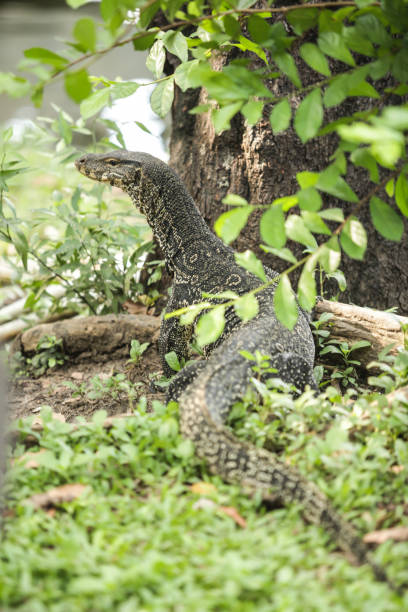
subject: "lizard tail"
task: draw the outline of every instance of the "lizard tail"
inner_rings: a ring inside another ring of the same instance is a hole
[[[181,422],[181,431],[184,436],[189,438],[194,442],[197,455],[206,460],[211,471],[217,474],[227,481],[258,489],[273,490],[285,504],[295,502],[302,505],[304,518],[308,521],[322,526],[344,551],[348,552],[361,564],[369,564],[378,580],[387,582],[394,589],[383,568],[372,561],[368,548],[350,523],[344,520],[333,507],[328,499],[316,485],[306,479],[295,469],[280,461],[274,454],[237,439],[224,425],[221,420],[217,422],[212,418],[205,402],[205,383],[196,381],[180,398]]]

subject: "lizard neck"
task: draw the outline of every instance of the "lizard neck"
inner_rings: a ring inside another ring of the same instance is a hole
[[[169,268],[175,271],[179,260],[192,256],[197,250],[198,244],[206,240],[217,240],[209,229],[190,195],[179,178],[171,170],[156,177],[150,175],[142,175],[139,184],[130,184],[126,190],[134,203],[146,217],[147,221],[151,228],[155,239],[160,245]]]

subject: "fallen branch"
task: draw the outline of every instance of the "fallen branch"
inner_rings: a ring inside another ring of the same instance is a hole
[[[395,354],[399,348],[404,347],[404,332],[402,326],[408,326],[408,317],[404,317],[393,314],[338,302],[333,302],[323,299],[316,304],[314,317],[316,321],[322,313],[331,313],[332,317],[322,328],[330,330],[330,339],[348,343],[349,346],[359,341],[364,340],[370,342],[371,346],[358,349],[356,355],[362,366],[366,367],[372,361],[378,360],[378,354],[388,346],[393,345],[390,351],[391,354]]]
[[[13,343],[12,352],[19,351],[27,356],[34,353],[39,342],[44,336],[54,336],[58,339],[62,339],[64,354],[69,355],[77,355],[81,354],[90,355],[110,354],[121,350],[128,352],[131,340],[136,338],[141,342],[155,342],[158,337],[160,322],[160,318],[147,315],[100,315],[102,316],[78,317],[72,319],[38,325],[26,331]]]

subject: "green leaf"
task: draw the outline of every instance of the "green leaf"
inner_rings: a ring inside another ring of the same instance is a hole
[[[167,50],[171,53],[175,55],[179,58],[181,62],[187,62],[188,58],[188,46],[186,37],[180,32],[170,30],[166,32],[163,38],[163,42]]]
[[[308,269],[306,265],[303,268],[299,281],[297,293],[300,306],[307,311],[311,311],[315,304],[316,298],[316,284],[314,276],[314,271]]]
[[[318,213],[311,211],[303,210],[301,212],[301,216],[304,221],[306,226],[311,232],[321,234],[331,235],[331,232]]]
[[[366,147],[361,147],[352,152],[350,156],[351,161],[357,166],[365,167],[369,172],[370,178],[372,182],[379,183],[379,174],[377,162]]]
[[[285,247],[285,248],[278,249],[270,246],[261,244],[260,248],[264,251],[291,263],[297,263],[297,259],[289,249]]]
[[[304,189],[315,186],[319,178],[319,173],[307,171],[297,172],[296,177],[297,181],[301,188]]]
[[[324,270],[327,274],[335,272],[340,264],[341,258],[341,252],[337,236],[333,236],[329,241],[319,247],[319,261],[322,266]]]
[[[246,321],[250,320],[255,317],[258,313],[259,309],[258,301],[255,295],[251,294],[248,294],[241,297],[234,302],[234,307],[235,311],[242,321]]]
[[[239,23],[237,19],[230,15],[225,15],[222,19],[225,32],[233,39],[238,40],[241,33],[241,28]]]
[[[387,194],[389,197],[393,197],[395,192],[395,179],[393,178],[387,182],[385,186],[385,190]]]
[[[14,237],[13,244],[15,248],[20,256],[25,270],[27,270],[27,262],[28,258],[29,246],[25,234],[18,228],[14,226]]]
[[[165,360],[166,362],[172,370],[176,371],[180,371],[181,367],[181,365],[177,355],[175,351],[171,351],[171,352],[165,354]]]
[[[253,206],[248,205],[246,206],[238,206],[220,215],[214,225],[214,229],[217,235],[227,244],[231,243],[232,241],[236,239],[243,228],[246,224],[249,216],[253,209]]]
[[[81,103],[80,108],[81,116],[85,119],[89,118],[95,114],[109,103],[110,96],[108,87],[94,92]]]
[[[39,47],[34,47],[24,51],[24,56],[30,59],[34,59],[46,64],[50,65],[58,69],[62,68],[69,63],[67,59],[47,49]]]
[[[316,240],[306,226],[303,219],[297,215],[289,215],[286,220],[285,225],[287,236],[292,240],[300,243],[307,247],[315,248],[317,245]]]
[[[185,309],[185,312],[180,313],[180,324],[183,326],[187,326],[192,324],[195,320],[199,313],[206,309],[210,304],[205,302],[200,305],[194,305],[196,304],[191,305]],[[167,318],[167,314],[166,312],[165,318]],[[183,308],[179,310],[184,310]]]
[[[362,340],[353,344],[350,348],[350,352],[361,348],[370,347],[371,345],[372,344],[368,341],[366,340]]]
[[[90,18],[82,18],[75,23],[73,31],[73,37],[77,40],[84,51],[94,51],[96,44],[96,29],[94,20]]]
[[[330,166],[320,173],[319,179],[316,186],[319,190],[349,202],[358,202],[359,198],[340,175],[338,170],[334,165]]]
[[[367,246],[367,237],[365,229],[359,221],[354,217],[353,217],[347,221],[342,230],[340,238],[341,245],[346,254],[353,259],[362,260]]]
[[[234,43],[233,47],[234,46],[243,51],[249,51],[255,54],[262,60],[263,60],[266,65],[269,65],[268,60],[264,51],[261,46],[249,39],[243,36],[239,36],[239,43]]]
[[[303,99],[296,112],[294,121],[294,125],[296,132],[303,143],[305,143],[316,135],[323,121],[323,109],[320,89],[315,89]]]
[[[264,104],[262,101],[255,100],[247,102],[242,108],[241,112],[246,119],[249,125],[253,125],[257,123],[260,118],[262,117],[262,113]]]
[[[141,129],[143,131],[149,134],[151,134],[151,131],[142,123],[138,121],[134,121],[135,125]]]
[[[398,177],[395,187],[395,200],[398,207],[404,216],[408,217],[408,181],[406,176],[402,171]]]
[[[235,194],[229,193],[231,194],[228,194],[223,198],[222,203],[225,204],[237,206],[244,206],[248,205],[248,203],[246,199],[236,194]]]
[[[300,54],[303,60],[314,70],[326,76],[330,76],[331,74],[327,59],[320,49],[315,44],[311,43],[304,43],[300,48]]]
[[[70,7],[74,9],[78,8],[83,5],[92,1],[93,0],[66,0],[66,2]]]
[[[282,248],[286,243],[285,220],[282,207],[278,205],[274,206],[270,206],[262,216],[260,222],[260,233],[263,240],[269,245],[278,249]]]
[[[265,282],[267,280],[262,263],[251,250],[247,250],[242,253],[235,252],[234,255],[237,264],[241,266]]]
[[[274,106],[272,111],[270,115],[270,121],[272,129],[275,134],[284,131],[289,127],[291,118],[291,108],[289,103],[286,98]]]
[[[343,222],[344,220],[344,214],[342,209],[338,208],[334,207],[336,208],[332,208],[326,209],[320,212],[320,216],[325,219],[330,221]]]
[[[327,55],[343,62],[351,66],[355,66],[355,61],[343,39],[337,32],[329,31],[325,31],[319,35],[318,42],[319,48]]]
[[[275,291],[274,296],[274,305],[276,316],[281,323],[291,331],[294,327],[298,318],[298,309],[295,297],[288,276],[283,274]]]
[[[325,91],[323,99],[325,107],[330,108],[337,105],[342,103],[348,95],[349,88],[349,84],[347,79],[347,75],[341,75],[332,80],[332,81]]]
[[[146,60],[146,67],[158,78],[162,75],[166,56],[163,40],[160,39],[155,41],[155,42],[151,48],[148,56]]]
[[[355,86],[350,87],[348,91],[348,96],[361,97],[380,98],[379,94],[373,86],[366,81],[364,80],[360,82]]]
[[[117,11],[117,0],[101,0],[100,8],[100,12],[103,19],[106,22],[112,19]]]
[[[190,61],[180,64],[176,69],[174,74],[176,83],[184,93],[188,88],[192,86],[190,82],[190,74],[192,73],[199,63],[199,60],[195,59]]]
[[[301,8],[287,13],[286,18],[292,27],[296,34],[301,35],[306,31],[314,27],[317,23],[318,14],[318,10],[313,8]]]
[[[371,57],[375,56],[375,51],[373,46],[371,42],[366,38],[361,36],[361,33],[354,27],[343,27],[342,35],[346,44],[349,48],[357,53]]]
[[[251,15],[248,20],[248,30],[252,39],[257,43],[262,46],[264,46],[266,42],[270,40],[272,36],[272,29],[266,20],[261,17],[257,15]]]
[[[21,97],[27,95],[31,87],[29,81],[23,78],[17,77],[11,73],[0,72],[0,94],[5,93],[9,96],[14,98]]]
[[[240,110],[244,102],[240,101],[229,104],[219,109],[214,109],[212,112],[212,120],[214,125],[215,131],[218,134],[225,130],[230,129],[230,121]]]
[[[296,87],[301,88],[302,85],[295,62],[293,57],[289,53],[283,52],[285,53],[274,54],[273,60],[281,71],[291,80]]]
[[[322,204],[322,199],[318,191],[314,187],[310,187],[299,191],[297,193],[299,207],[303,210],[316,211],[320,210]]]
[[[400,241],[404,231],[404,225],[401,218],[391,207],[378,197],[373,196],[370,200],[370,213],[375,228],[382,236],[389,240],[396,241],[396,242]]]
[[[112,83],[110,90],[111,96],[112,101],[113,101],[127,97],[135,93],[140,86],[140,84],[135,82],[129,81],[124,82]]]
[[[83,69],[73,72],[69,72],[65,74],[64,82],[65,84],[65,89],[68,95],[77,103],[81,102],[91,94],[92,89],[88,74],[85,69]]]
[[[223,331],[225,326],[225,320],[224,316],[225,308],[222,304],[210,310],[206,314],[201,315],[196,326],[196,337],[198,346],[201,347],[205,346],[214,342],[219,338]]]
[[[136,51],[141,50],[145,50],[151,48],[156,36],[156,32],[146,32],[143,36],[137,37],[132,40],[133,47]]]
[[[164,117],[170,111],[172,104],[174,96],[174,82],[172,78],[171,79],[167,79],[158,83],[152,93],[150,100],[151,107],[154,112],[160,117]]]

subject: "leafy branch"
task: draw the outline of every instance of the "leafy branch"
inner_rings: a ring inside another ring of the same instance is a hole
[[[47,85],[60,75],[68,71],[79,64],[89,59],[101,56],[117,48],[141,39],[149,37],[152,33],[165,32],[174,29],[183,29],[193,25],[198,25],[205,21],[211,21],[225,17],[235,15],[261,15],[266,17],[275,14],[286,14],[301,9],[337,8],[342,7],[358,7],[357,2],[346,0],[332,0],[325,2],[319,2],[312,4],[299,4],[287,6],[268,8],[248,8],[240,9],[238,8],[193,18],[173,21],[173,22],[152,28],[147,31],[143,31],[125,38],[119,37],[111,44],[105,48],[86,53],[68,63],[54,72],[47,81],[42,82],[42,86]],[[149,1],[145,6],[140,9],[141,13],[153,3]],[[381,6],[380,2],[373,2],[369,6]]]

